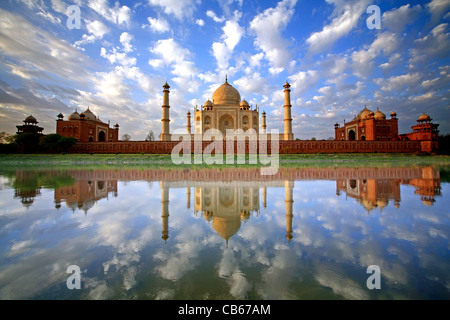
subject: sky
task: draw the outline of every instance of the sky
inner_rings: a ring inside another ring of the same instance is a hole
[[[204,104],[228,76],[228,80],[250,104],[267,113],[267,130],[276,129],[283,133],[283,85],[287,80],[291,85],[292,121],[294,137],[302,139],[327,139],[334,136],[334,124],[352,120],[365,106],[374,112],[378,109],[389,117],[393,110],[399,119],[399,133],[408,133],[424,111],[439,125],[440,134],[450,134],[449,90],[450,78],[450,0],[408,1],[378,0],[292,0],[270,1],[242,0],[146,0],[137,1],[79,0],[1,0],[0,5],[0,130],[14,135],[17,126],[30,114],[36,117],[45,134],[55,133],[57,114],[61,113],[67,118],[74,111],[82,112],[88,108],[103,121],[120,124],[119,138],[126,133],[134,140],[144,140],[150,130],[158,137],[161,132],[162,87],[167,80],[170,86],[170,131],[186,128],[186,113]],[[368,9],[373,4],[380,9],[379,20],[374,11]],[[368,28],[378,21],[380,28]]]

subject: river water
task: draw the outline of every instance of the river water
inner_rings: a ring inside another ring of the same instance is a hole
[[[369,168],[281,168],[276,176],[261,176],[257,168],[201,169],[92,168],[52,168],[47,170],[8,168],[0,169],[0,299],[293,299],[450,299],[449,199],[450,187],[447,171],[431,166],[383,167]],[[80,288],[70,289],[79,280]],[[68,270],[68,266],[75,266],[79,271]]]

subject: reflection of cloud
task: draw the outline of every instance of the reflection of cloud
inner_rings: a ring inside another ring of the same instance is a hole
[[[361,286],[349,278],[345,277],[345,273],[341,270],[336,270],[330,266],[320,265],[315,268],[317,271],[314,276],[315,280],[323,286],[331,288],[335,294],[343,296],[345,299],[356,300],[365,300],[369,299],[369,295],[364,290]]]

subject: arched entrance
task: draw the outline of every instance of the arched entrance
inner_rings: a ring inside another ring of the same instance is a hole
[[[99,134],[98,141],[101,142],[105,142],[106,140],[106,135],[104,131],[100,131]]]
[[[356,139],[356,135],[354,130],[350,130],[348,133],[348,140],[353,141]]]
[[[219,129],[222,133],[225,138],[226,134],[226,130],[228,129],[230,129],[234,130],[234,121],[232,117],[230,115],[226,114],[221,117],[219,121]]]

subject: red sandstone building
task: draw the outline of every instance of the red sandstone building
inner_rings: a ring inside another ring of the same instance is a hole
[[[373,112],[365,107],[352,121],[345,123],[342,128],[337,122],[335,125],[335,140],[338,141],[421,141],[438,141],[438,124],[431,123],[431,118],[425,114],[421,115],[417,121],[418,125],[412,126],[413,132],[399,135],[398,132],[398,120],[396,112],[391,113],[391,118],[387,119],[386,115],[380,111]]]
[[[117,142],[119,134],[119,125],[115,124],[113,128],[111,128],[109,122],[107,123],[102,122],[97,116],[90,111],[88,106],[88,109],[80,114],[76,111],[70,115],[69,114],[68,120],[63,120],[64,116],[60,113],[57,120],[57,134],[66,137],[71,137],[76,138],[78,142]]]
[[[16,126],[18,131],[17,132],[18,135],[23,134],[30,133],[34,134],[43,135],[42,133],[44,129],[44,128],[37,126],[38,122],[34,116],[30,115],[23,121],[25,125]]]

